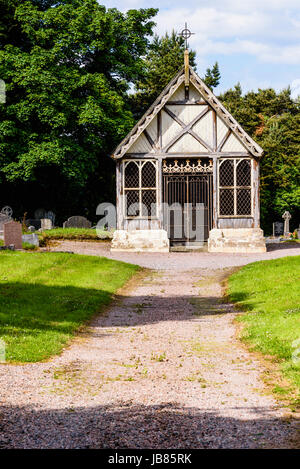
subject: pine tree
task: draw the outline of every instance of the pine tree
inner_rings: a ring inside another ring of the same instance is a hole
[[[217,61],[212,68],[207,68],[206,73],[203,79],[203,80],[208,87],[212,90],[218,86],[220,82],[221,76],[219,69],[219,66]]]
[[[133,112],[138,119],[151,105],[163,90],[168,83],[183,66],[185,45],[185,40],[173,30],[170,35],[167,33],[162,37],[155,35],[153,40],[148,49],[148,52],[145,58],[145,73],[144,77],[136,86],[136,92],[131,98]],[[189,51],[189,62],[192,67],[196,68],[195,58],[196,54],[195,51]]]

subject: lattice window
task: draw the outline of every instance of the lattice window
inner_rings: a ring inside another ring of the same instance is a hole
[[[251,186],[251,161],[249,160],[244,159],[239,161],[236,167],[236,185],[239,186]]]
[[[234,186],[234,160],[232,160],[228,159],[223,161],[222,165],[220,165],[219,174],[219,186],[221,187],[225,187]]]
[[[242,159],[235,159],[225,158],[219,160],[219,215],[224,217],[247,216],[251,216],[252,212],[251,169],[251,160],[246,158]]]
[[[155,218],[157,215],[157,177],[158,173],[157,162],[156,160],[132,160],[130,161],[124,161],[124,175],[123,180],[125,200],[125,217],[130,218]]]

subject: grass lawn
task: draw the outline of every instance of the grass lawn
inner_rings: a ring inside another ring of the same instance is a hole
[[[274,260],[257,262],[247,265],[230,277],[228,286],[230,299],[247,312],[239,316],[238,320],[243,322],[246,326],[243,332],[243,339],[257,350],[267,355],[271,355],[277,359],[285,376],[300,390],[300,339],[297,347],[292,343],[300,338],[300,256],[294,256]],[[292,355],[299,346],[299,364],[293,362]]]
[[[29,362],[40,361],[60,352],[69,339],[80,326],[111,301],[112,296],[140,267],[100,257],[76,255],[61,253],[32,253],[1,251],[0,256],[0,338],[6,342],[6,361]]]
[[[106,240],[108,241],[112,239],[113,235],[111,231],[104,231],[94,229],[80,228],[55,228],[55,229],[43,231],[44,232],[39,233],[40,246],[45,246],[49,241],[54,240],[86,240],[101,241]]]

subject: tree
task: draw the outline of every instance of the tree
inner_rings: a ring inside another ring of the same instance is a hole
[[[240,83],[219,97],[224,105],[244,128],[261,146],[264,150],[264,154],[261,160],[260,171],[261,189],[260,194],[262,227],[271,234],[273,221],[277,219],[281,220],[282,213],[288,209],[292,214],[292,225],[298,223],[300,212],[300,109],[299,102],[292,100],[290,87],[277,93],[273,88],[249,92],[243,96]]]
[[[155,34],[153,41],[149,45],[145,59],[145,73],[142,80],[138,81],[135,87],[135,92],[130,99],[134,115],[138,119],[152,104],[163,90],[168,83],[183,66],[184,58],[185,43],[184,39],[173,30],[170,36],[167,32],[162,38]],[[206,74],[203,80],[211,89],[215,87],[219,84],[221,76],[217,61],[211,69],[207,69]],[[189,53],[189,64],[196,70],[196,53],[192,49]]]
[[[218,62],[216,62],[212,68],[207,68],[206,73],[203,79],[203,80],[208,87],[212,90],[219,85],[221,77],[221,74],[220,74]]]
[[[79,198],[78,187],[86,185],[91,178],[97,186],[98,201],[107,196],[107,191],[111,191],[113,166],[109,162],[107,157],[135,123],[128,104],[127,92],[129,88],[140,80],[144,73],[144,62],[141,58],[146,52],[154,24],[151,18],[157,13],[156,9],[129,10],[126,14],[114,9],[107,9],[95,0],[0,0],[3,14],[0,26],[0,77],[6,82],[7,102],[0,105],[0,178],[2,191],[11,183],[18,182],[18,187],[24,187],[25,182],[36,184],[37,179],[45,185],[45,195],[53,194],[56,206],[60,206],[62,195],[55,187],[57,180],[66,190],[66,198],[70,192]],[[81,198],[86,197],[81,190]],[[48,178],[51,173],[53,180]]]
[[[136,93],[131,98],[131,103],[134,114],[138,118],[145,112],[156,99],[165,87],[174,76],[183,66],[183,61],[185,46],[185,40],[174,31],[169,35],[168,33],[161,37],[155,35],[153,40],[149,46],[144,60],[145,68],[145,72],[141,80],[136,83]],[[195,58],[196,55],[194,51],[189,51],[189,59],[190,65],[195,68],[196,67]]]

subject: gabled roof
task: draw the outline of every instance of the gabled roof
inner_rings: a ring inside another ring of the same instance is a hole
[[[190,66],[189,67],[190,83],[198,90],[205,100],[222,120],[223,120],[239,140],[253,156],[261,157],[263,153],[263,149],[248,135],[233,117],[226,109]],[[136,141],[142,133],[179,87],[185,80],[185,71],[183,67],[165,88],[153,104],[119,145],[111,156],[115,159],[122,158],[128,150]]]

